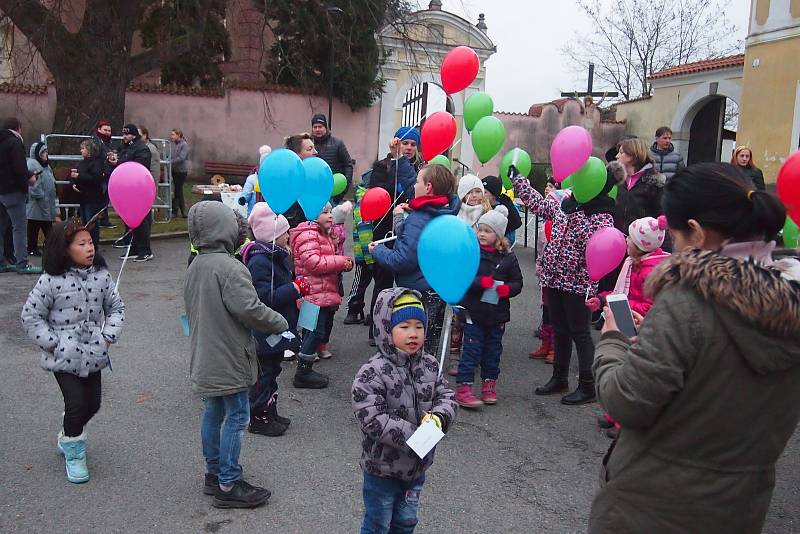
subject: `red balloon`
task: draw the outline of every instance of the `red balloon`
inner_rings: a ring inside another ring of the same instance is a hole
[[[360,206],[360,212],[362,220],[367,221],[374,221],[379,219],[387,213],[391,205],[391,198],[388,192],[384,188],[376,187],[368,190],[362,198]]]
[[[778,195],[784,204],[789,215],[795,223],[800,224],[800,151],[795,151],[783,164],[778,172],[777,181],[777,191]]]
[[[423,159],[428,161],[441,154],[450,148],[455,138],[457,129],[456,120],[450,113],[444,111],[440,111],[432,114],[426,119],[421,129],[421,144]]]
[[[452,94],[463,90],[469,86],[475,79],[479,71],[480,63],[478,56],[474,50],[466,46],[458,46],[449,52],[444,59],[441,68],[441,74],[442,86],[447,94]]]
[[[553,224],[552,220],[547,220],[544,226],[544,230],[545,236],[548,242],[552,240],[552,228]]]

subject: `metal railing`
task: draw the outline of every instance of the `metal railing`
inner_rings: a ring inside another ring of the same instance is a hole
[[[161,182],[160,177],[154,177],[157,184],[157,193],[152,208],[154,214],[155,222],[166,223],[172,219],[172,201],[173,193],[172,162],[171,157],[172,143],[164,139],[150,139],[159,150],[161,174],[165,181]],[[82,157],[78,154],[55,154],[50,150],[51,144],[47,141],[56,139],[73,141],[77,143],[85,139],[92,139],[92,136],[85,135],[50,133],[52,134],[42,134],[41,139],[48,148],[48,159],[52,162],[66,162],[81,161]],[[73,203],[62,203],[57,197],[57,208],[76,208],[80,205]],[[56,185],[71,185],[70,180],[56,180]],[[112,140],[122,140],[122,136],[113,136]],[[160,214],[164,214],[164,218],[160,220],[156,217]]]

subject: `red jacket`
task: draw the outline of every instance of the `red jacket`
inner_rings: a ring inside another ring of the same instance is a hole
[[[313,221],[307,221],[290,230],[290,240],[294,258],[295,272],[296,276],[304,276],[311,290],[305,299],[321,307],[333,307],[341,304],[342,299],[338,291],[338,275],[345,270],[347,257],[336,254],[334,243],[330,235],[326,234],[320,225]]]

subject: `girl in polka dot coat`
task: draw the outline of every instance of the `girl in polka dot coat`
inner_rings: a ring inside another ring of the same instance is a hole
[[[43,259],[44,272],[30,293],[21,315],[23,326],[27,334],[41,349],[41,365],[45,370],[53,372],[64,396],[65,410],[62,430],[59,434],[58,449],[66,457],[68,481],[77,483],[87,481],[89,477],[85,462],[84,426],[99,409],[101,396],[101,370],[110,364],[107,348],[118,340],[124,319],[124,304],[115,289],[113,280],[102,257],[96,254],[88,228],[77,221],[72,221],[54,226],[48,240]]]

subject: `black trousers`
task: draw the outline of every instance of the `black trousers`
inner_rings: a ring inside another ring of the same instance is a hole
[[[28,219],[27,224],[27,234],[28,252],[33,253],[38,251],[38,237],[40,230],[46,240],[49,235],[52,228],[52,221],[43,221]]]
[[[595,349],[590,330],[591,311],[585,306],[585,296],[549,288],[545,288],[549,313],[555,336],[555,347],[554,374],[562,378],[568,378],[572,349],[572,342],[576,346],[579,363],[579,377],[583,380],[593,380],[592,367]]]
[[[260,371],[257,381],[250,389],[249,394],[251,417],[266,414],[269,409],[270,405],[277,402],[277,398],[278,384],[277,379],[282,370],[281,365],[284,355],[282,351],[278,353],[261,353],[257,355],[259,361]]]
[[[174,194],[172,204],[173,216],[179,208],[182,216],[186,217],[186,211],[184,197],[184,192],[183,188],[187,178],[187,172],[178,172],[172,171]]]
[[[76,437],[82,435],[84,427],[99,410],[101,403],[102,390],[101,379],[101,372],[97,371],[84,378],[69,373],[55,372],[54,374],[62,393],[64,400],[65,411],[63,423],[64,433],[66,437]]]
[[[139,226],[132,231],[131,254],[137,256],[139,255],[152,254],[150,242],[151,236],[151,230],[153,219],[152,212],[150,212],[143,220]]]

